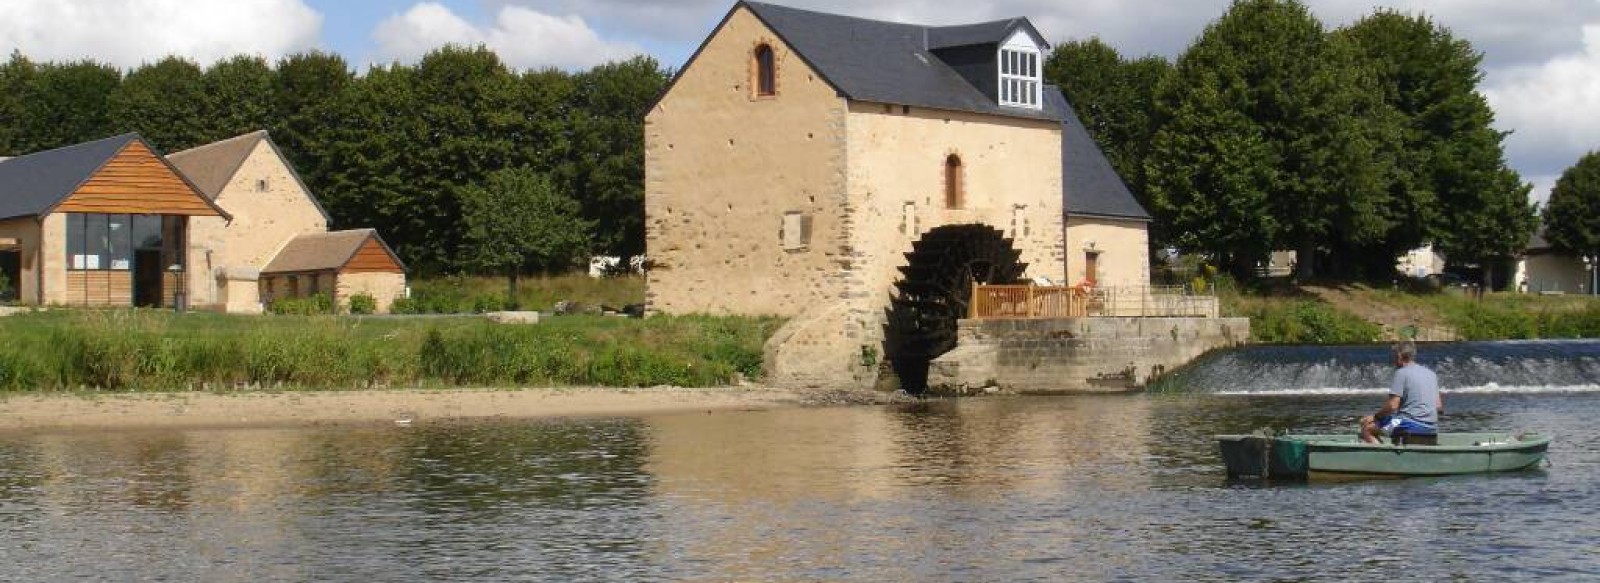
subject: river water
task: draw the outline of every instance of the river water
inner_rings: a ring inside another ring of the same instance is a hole
[[[1226,480],[1210,435],[1268,427],[1327,432],[1354,431],[1354,418],[1378,406],[1382,389],[1306,387],[1129,395],[974,399],[905,405],[576,420],[532,420],[261,429],[0,434],[0,581],[648,581],[870,581],[1595,580],[1600,577],[1600,402],[1592,381],[1563,386],[1499,386],[1447,393],[1449,430],[1533,429],[1556,434],[1548,467],[1507,475],[1275,484]],[[1283,364],[1328,358],[1325,348],[1276,355]],[[1368,347],[1338,353],[1356,363]]]

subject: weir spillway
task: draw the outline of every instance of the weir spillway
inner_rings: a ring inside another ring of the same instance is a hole
[[[1386,388],[1394,370],[1388,345],[1357,345],[1353,346],[1252,346],[1213,353],[1162,379],[1153,389],[1180,392],[1259,394],[1364,392]],[[1533,340],[1519,341],[1420,343],[1418,361],[1436,371],[1445,391],[1501,391],[1516,392],[1600,390],[1600,340]]]

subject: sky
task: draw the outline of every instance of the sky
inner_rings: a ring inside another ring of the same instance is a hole
[[[314,48],[339,53],[360,69],[372,64],[415,61],[432,48],[449,43],[488,46],[514,67],[581,69],[612,60],[648,53],[670,68],[681,65],[733,4],[731,0],[97,0],[0,0],[0,51],[18,50],[37,60],[93,59],[128,68],[175,53],[205,64],[238,53],[274,58]],[[1484,82],[1480,88],[1496,112],[1496,127],[1507,132],[1507,159],[1534,186],[1533,199],[1543,200],[1561,172],[1588,151],[1600,149],[1600,0],[1305,0],[1315,15],[1331,28],[1350,23],[1379,7],[1426,14],[1484,53]],[[933,25],[958,24],[1026,15],[1052,43],[1098,36],[1127,56],[1175,56],[1226,10],[1229,0],[1000,0],[954,3],[944,0],[770,0],[797,7],[870,18]]]

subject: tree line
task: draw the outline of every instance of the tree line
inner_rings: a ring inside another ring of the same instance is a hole
[[[1297,277],[1389,278],[1399,255],[1429,242],[1454,263],[1488,265],[1511,258],[1523,249],[1538,221],[1525,182],[1505,163],[1504,134],[1492,128],[1493,113],[1480,91],[1482,54],[1425,15],[1380,10],[1347,26],[1329,31],[1299,0],[1238,0],[1172,63],[1158,57],[1127,59],[1098,39],[1059,44],[1047,61],[1046,76],[1062,89],[1140,201],[1156,216],[1151,243],[1209,257],[1241,277],[1249,277],[1276,249],[1297,251]]]
[[[1058,44],[1045,66],[1046,79],[1060,86],[1137,198],[1155,215],[1151,245],[1204,256],[1246,278],[1277,249],[1296,250],[1299,277],[1389,277],[1397,256],[1429,242],[1455,263],[1491,264],[1519,253],[1538,221],[1524,182],[1505,162],[1503,133],[1492,129],[1493,113],[1480,91],[1482,54],[1427,17],[1381,10],[1346,27],[1329,30],[1298,0],[1238,0],[1173,62],[1159,57],[1127,58],[1097,39]],[[204,67],[175,56],[125,72],[98,62],[36,63],[16,52],[0,68],[0,155],[17,155],[137,130],[163,151],[173,152],[265,127],[333,217],[333,227],[375,226],[416,273],[560,270],[585,252],[627,256],[643,253],[643,115],[671,74],[650,57],[640,57],[575,73],[552,70],[514,71],[484,47],[445,47],[410,65],[377,66],[358,76],[338,55],[312,51],[270,62],[242,55]],[[1561,232],[1552,239],[1595,248],[1596,243]]]
[[[341,56],[320,52],[298,53],[271,63],[259,57],[239,56],[204,67],[176,55],[126,71],[95,61],[37,63],[16,52],[0,68],[0,155],[14,156],[137,131],[161,151],[173,152],[266,128],[331,216],[334,228],[376,227],[413,270],[422,274],[485,269],[562,270],[584,253],[643,254],[643,115],[670,75],[655,60],[643,56],[574,73],[553,70],[514,71],[484,47],[445,47],[430,53],[414,65],[379,65],[358,76]],[[563,231],[552,246],[504,264],[484,258],[505,256],[472,230],[496,220],[494,208],[471,217],[488,184],[538,185],[542,216],[552,215]],[[518,177],[490,180],[497,173]]]

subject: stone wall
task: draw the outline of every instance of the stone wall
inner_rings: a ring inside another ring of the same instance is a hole
[[[341,310],[348,310],[351,296],[362,294],[370,295],[375,301],[375,312],[381,314],[389,313],[394,300],[406,296],[406,275],[402,273],[365,272],[361,273],[340,273],[337,277],[336,288],[334,296]]]
[[[727,18],[645,119],[645,218],[647,253],[654,265],[648,273],[647,310],[653,313],[697,313],[802,316],[805,311],[841,299],[846,225],[844,99],[748,9],[740,6]],[[763,44],[773,48],[777,83],[775,96],[757,96],[750,86],[755,49]],[[794,214],[810,240],[785,242],[787,215]]]
[[[263,269],[287,242],[300,234],[326,232],[327,221],[307,192],[266,140],[257,143],[216,199],[216,203],[232,215],[231,222],[218,217],[195,217],[190,220],[190,271],[198,276],[192,278],[190,304],[198,307],[216,304],[224,300],[217,284],[219,269]]]
[[[1078,284],[1086,279],[1087,254],[1096,254],[1096,284],[1104,287],[1145,286],[1150,282],[1148,250],[1148,223],[1142,221],[1073,216],[1066,220],[1065,248],[1067,284]]]
[[[1088,318],[1041,320],[961,320],[959,348],[935,360],[930,368],[929,382],[931,391],[961,394],[990,388],[1018,393],[1113,392],[1135,390],[1166,371],[1177,368],[1211,350],[1239,345],[1248,342],[1250,325],[1248,318]]]

